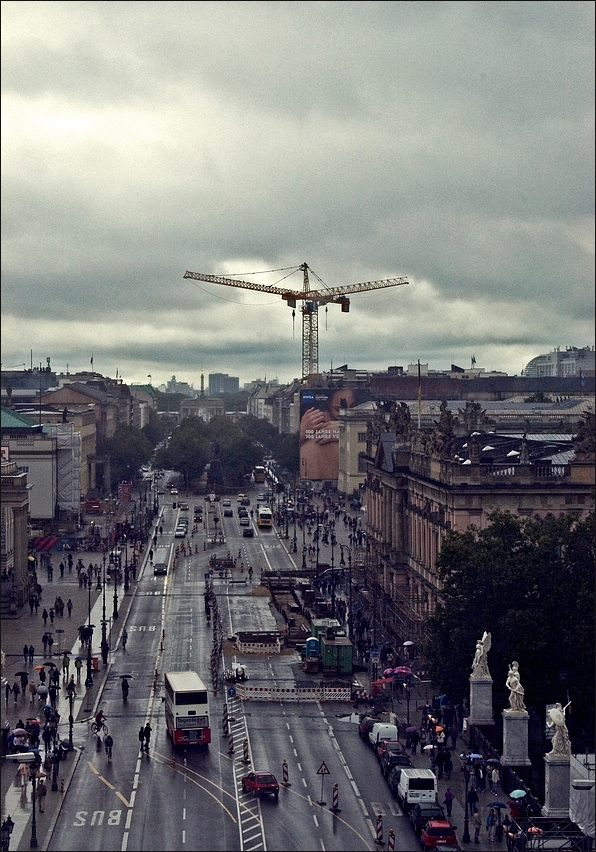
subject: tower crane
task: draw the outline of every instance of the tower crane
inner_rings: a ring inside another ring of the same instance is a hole
[[[303,286],[301,291],[279,286],[271,286],[213,275],[186,271],[183,278],[240,288],[255,290],[280,296],[291,308],[296,309],[297,303],[302,303],[299,309],[302,314],[302,379],[318,373],[318,308],[327,304],[339,304],[343,312],[348,312],[350,303],[347,294],[387,288],[409,283],[406,278],[393,278],[324,289],[310,290],[309,267],[305,262],[297,268],[303,272]]]

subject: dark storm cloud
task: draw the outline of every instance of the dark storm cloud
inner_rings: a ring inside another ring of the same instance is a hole
[[[242,382],[267,373],[288,380],[299,374],[301,321],[275,296],[182,280],[185,269],[227,275],[307,264],[331,287],[407,275],[409,286],[354,295],[349,315],[332,306],[319,317],[320,362],[377,369],[419,357],[439,370],[476,356],[478,366],[517,373],[529,359],[558,345],[593,345],[593,5],[585,3],[14,3],[2,3],[3,177],[3,364],[19,363],[34,345],[59,368],[85,366],[94,349],[96,368],[132,381],[150,372],[155,383],[175,375],[196,384],[201,369],[240,375]]]

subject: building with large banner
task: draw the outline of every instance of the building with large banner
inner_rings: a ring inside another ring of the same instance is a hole
[[[363,388],[308,388],[300,391],[300,479],[311,481],[337,481],[339,470],[339,417],[341,409],[349,409],[371,399],[370,390]]]

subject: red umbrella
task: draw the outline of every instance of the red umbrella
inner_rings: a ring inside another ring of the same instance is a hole
[[[392,678],[382,678],[371,682],[371,685],[378,686],[386,685],[387,684],[392,683]]]
[[[393,669],[393,673],[399,675],[407,675],[412,673],[412,671],[410,667],[406,666],[399,666]]]

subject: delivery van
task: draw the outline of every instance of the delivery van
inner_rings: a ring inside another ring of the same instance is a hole
[[[436,802],[438,797],[438,788],[436,775],[430,768],[423,768],[403,767],[401,773],[397,790],[397,798],[405,813],[414,805],[420,802]]]
[[[372,727],[369,734],[369,742],[372,748],[376,752],[379,742],[383,740],[390,740],[394,741],[398,740],[398,735],[397,726],[394,724],[383,722],[376,722]]]

